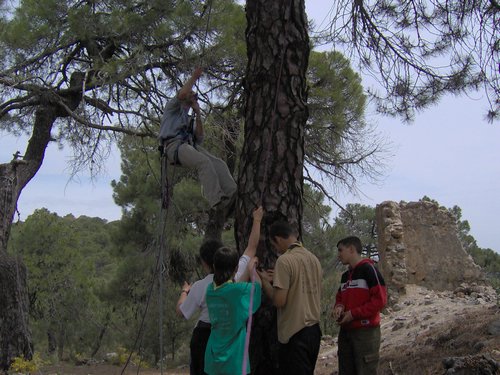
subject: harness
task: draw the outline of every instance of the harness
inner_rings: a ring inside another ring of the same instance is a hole
[[[189,122],[188,126],[181,129],[175,136],[169,137],[163,140],[161,146],[160,144],[159,149],[161,156],[166,155],[166,148],[171,142],[175,141],[180,140],[175,149],[174,154],[173,161],[169,164],[174,165],[181,165],[179,158],[179,149],[181,145],[187,143],[192,146],[196,149],[195,137],[194,132],[194,124],[195,118],[194,116],[190,116]]]

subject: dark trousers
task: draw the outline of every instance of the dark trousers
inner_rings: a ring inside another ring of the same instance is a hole
[[[281,375],[313,375],[320,346],[321,332],[319,324],[317,324],[302,329],[292,336],[287,344],[280,344],[279,357],[279,366]]]
[[[339,375],[376,375],[378,366],[380,342],[381,340],[380,327],[374,327],[370,328],[362,328],[349,330],[341,329],[338,338],[338,347]]]
[[[210,335],[211,329],[210,324],[199,321],[197,325],[193,331],[190,344],[190,375],[205,375],[204,368],[204,364],[205,352],[208,340]]]

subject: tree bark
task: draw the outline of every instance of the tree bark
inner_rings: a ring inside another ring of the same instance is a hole
[[[224,209],[216,209],[218,210],[211,209],[208,213],[208,218],[205,230],[204,240],[215,239],[221,241],[222,237],[222,232],[224,228],[225,220],[226,219]]]
[[[54,333],[52,330],[48,330],[47,333],[47,351],[49,355],[53,354],[57,348],[57,341]]]
[[[267,231],[269,224],[276,219],[287,219],[301,234],[303,183],[304,146],[304,129],[308,117],[306,75],[310,48],[304,4],[304,0],[247,0],[246,6],[247,26],[246,34],[248,62],[244,87],[246,104],[245,113],[245,132],[243,149],[241,155],[235,223],[235,236],[240,253],[248,241],[252,210],[261,203],[267,213],[262,227],[266,245],[262,241],[257,253],[261,266],[274,267],[276,255],[270,248]],[[269,301],[265,301],[255,317],[252,329],[250,352],[252,374],[278,374],[277,362],[276,313]]]
[[[83,75],[77,72],[72,75],[70,88],[57,95],[50,92],[40,93],[40,100],[41,104],[35,112],[33,130],[24,155],[21,160],[16,157],[9,163],[0,164],[0,307],[0,343],[0,368],[7,369],[10,365],[14,357],[21,356],[31,359],[32,351],[32,341],[28,321],[29,305],[25,267],[20,261],[7,254],[7,245],[18,199],[23,189],[36,174],[42,165],[46,148],[51,139],[51,129],[57,117],[64,117],[69,115],[66,110],[59,105],[57,101],[63,101],[66,106],[72,110],[76,109],[81,99],[81,91]]]
[[[97,339],[96,344],[91,354],[91,358],[94,358],[97,354],[100,348],[105,334],[111,321],[111,316],[110,312],[107,312],[105,317],[105,321],[102,327],[101,328],[99,335]]]
[[[302,212],[304,145],[304,128],[308,117],[306,75],[309,53],[309,41],[307,33],[307,23],[303,0],[281,0],[277,1],[255,0],[248,0],[246,5],[247,23],[246,35],[248,62],[244,87],[246,103],[244,144],[240,160],[240,172],[238,182],[238,199],[236,221],[236,236],[239,249],[245,246],[249,234],[248,230],[252,209],[259,204],[261,195],[266,212],[273,212],[278,217],[284,217],[300,231]]]
[[[66,332],[66,326],[64,322],[60,322],[60,324],[58,328],[57,342],[58,360],[62,361],[64,357],[65,340]]]
[[[32,353],[31,333],[29,329],[28,320],[28,297],[26,292],[26,270],[23,264],[17,259],[6,254],[6,252],[0,252],[0,360],[0,369],[6,371],[9,367],[14,357],[23,356],[27,359],[31,359]]]
[[[2,292],[0,296],[0,334],[1,340],[0,367],[4,370],[8,369],[13,359],[18,356],[23,356],[28,359],[32,357],[32,343],[28,320],[29,308],[26,275],[26,270],[21,261],[13,258],[7,254],[7,245],[18,199],[22,190],[40,168],[46,146],[50,138],[50,130],[54,121],[55,117],[43,110],[39,110],[36,114],[34,129],[23,159],[0,165],[0,275],[0,288]]]

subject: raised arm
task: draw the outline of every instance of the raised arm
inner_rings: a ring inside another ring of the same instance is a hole
[[[248,244],[243,254],[248,256],[251,258],[255,257],[258,245],[260,240],[260,236],[261,222],[263,217],[264,211],[262,206],[260,206],[254,210],[253,215],[253,222],[251,232],[249,237]]]
[[[264,211],[262,205],[253,211],[253,222],[251,232],[249,238],[248,244],[243,254],[240,258],[238,270],[235,277],[236,282],[240,281],[244,282],[250,280],[250,273],[248,269],[248,262],[255,257],[260,238],[260,232],[261,222],[263,217]]]
[[[201,76],[203,72],[203,68],[199,67],[194,70],[194,71],[190,78],[186,81],[178,93],[178,99],[182,101],[182,100],[186,100],[191,93],[193,87],[196,82]]]

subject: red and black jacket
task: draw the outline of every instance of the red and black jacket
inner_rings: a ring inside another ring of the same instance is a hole
[[[350,269],[343,274],[341,278],[341,284],[337,293],[335,305],[344,305],[344,312],[351,311],[354,320],[342,327],[348,329],[353,329],[367,327],[374,327],[380,325],[380,312],[387,302],[387,292],[384,280],[379,271],[375,268],[374,263],[371,259],[364,259],[356,264],[354,268]]]

